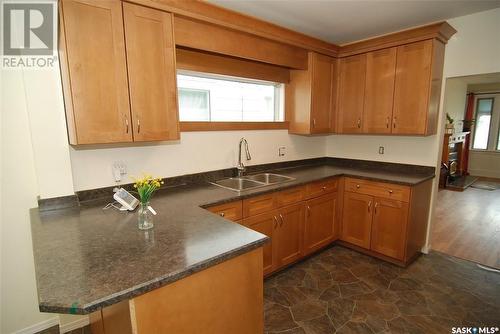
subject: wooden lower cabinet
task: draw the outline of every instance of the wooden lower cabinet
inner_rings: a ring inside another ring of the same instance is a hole
[[[304,205],[299,203],[276,211],[276,216],[279,223],[275,230],[275,236],[274,253],[276,260],[276,268],[282,267],[294,262],[302,256],[301,248],[302,240],[302,230],[304,218]]]
[[[336,228],[335,228],[337,213],[337,192],[326,195],[310,200],[306,202],[306,215],[304,227],[304,244],[303,249],[305,254],[308,254],[326,245],[334,240]]]
[[[343,217],[342,225],[341,240],[348,242],[357,246],[369,249],[370,247],[372,226],[372,213],[373,197],[368,195],[348,192],[345,192],[344,196]]]
[[[430,204],[429,197],[432,185],[432,179],[412,187],[348,178],[345,183],[346,184],[343,201],[342,241],[358,250],[401,265],[406,265],[417,257],[425,243],[426,230]]]
[[[247,218],[243,219],[243,225],[244,225],[253,230],[261,233],[269,237],[271,240],[263,246],[263,271],[264,275],[271,273],[275,267],[275,256],[273,256],[273,251],[275,240],[275,230],[278,224],[277,218],[274,212],[270,212]]]
[[[212,334],[229,333],[248,334],[263,333],[264,329],[262,262],[262,249],[258,248],[208,268],[166,285],[133,298],[103,308],[90,315],[91,332],[95,334],[141,334],[164,333],[197,333]]]
[[[262,214],[243,219],[243,224],[251,229],[264,234],[272,239],[263,247],[263,266],[264,276],[299,259],[302,255],[301,249],[302,239],[302,229],[304,218],[304,205],[300,203]]]
[[[370,249],[384,255],[398,259],[403,260],[405,253],[405,243],[406,229],[408,217],[408,203],[394,200],[389,200],[381,198],[374,198],[374,209],[371,232],[371,240]]]

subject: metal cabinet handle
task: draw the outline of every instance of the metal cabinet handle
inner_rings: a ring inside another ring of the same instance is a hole
[[[282,214],[279,214],[279,216],[281,220],[280,227],[281,227],[284,222],[284,218],[283,218]]]
[[[390,119],[388,116],[386,119],[386,128],[389,128],[389,123]]]
[[[375,202],[374,207],[374,213],[377,214],[377,212],[378,202]]]
[[[313,118],[313,127],[316,127],[316,120],[317,119]]]
[[[220,212],[220,216],[223,217],[225,217],[225,212]]]
[[[361,120],[362,119],[358,118],[357,125],[358,128],[361,128]]]
[[[359,189],[360,187],[359,183],[358,185],[357,183],[356,188]]]
[[[126,128],[126,132],[128,135],[129,131],[129,123],[128,118],[125,118]]]
[[[274,228],[276,228],[278,224],[278,221],[276,216],[273,216],[274,223],[273,224]]]
[[[372,201],[369,201],[368,206],[368,212],[371,212],[371,209]]]
[[[307,215],[310,216],[311,209],[309,205],[307,207]]]
[[[326,188],[328,187],[324,186],[321,188],[324,192],[325,189],[326,191]]]
[[[137,118],[138,133],[140,133],[140,120],[141,119]]]
[[[396,128],[396,125],[397,117],[393,117],[393,128]]]
[[[393,190],[388,190],[389,194],[392,194],[393,192]]]

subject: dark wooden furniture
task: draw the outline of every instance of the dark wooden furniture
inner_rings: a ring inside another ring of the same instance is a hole
[[[440,174],[440,180],[439,184],[441,188],[447,188],[450,178],[455,179],[468,175],[467,166],[467,155],[465,152],[469,150],[467,145],[470,139],[470,132],[459,132],[461,133],[448,134],[444,134],[441,160],[442,166],[448,171]],[[464,190],[460,188],[451,187],[450,190]]]

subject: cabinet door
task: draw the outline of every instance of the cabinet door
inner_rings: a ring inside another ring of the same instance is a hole
[[[134,134],[134,141],[154,141],[179,139],[179,132],[175,60],[175,48],[173,30],[172,14],[148,8],[127,3],[123,3],[124,14],[128,72],[130,83],[130,96]]]
[[[273,255],[273,249],[275,242],[275,231],[278,227],[278,220],[274,212],[269,212],[271,213],[267,213],[243,219],[243,225],[244,225],[253,230],[261,233],[268,236],[271,240],[263,246],[263,267],[264,275],[271,273],[275,267],[275,258]]]
[[[344,194],[342,230],[341,239],[345,241],[364,248],[369,249],[370,247],[371,224],[372,220],[372,215],[373,197],[368,195],[346,192]]]
[[[132,141],[132,136],[123,25],[121,1],[63,0],[61,4],[61,66],[65,96],[65,102],[68,126],[69,139],[71,144],[89,144],[127,142]]]
[[[364,103],[365,77],[366,73],[366,54],[362,54],[343,58],[340,61],[338,108],[339,130],[342,133],[358,133],[362,132],[362,118]]]
[[[306,217],[304,227],[304,253],[307,254],[312,252],[324,246],[333,241],[335,235],[337,192],[332,194],[326,195],[310,200],[306,202]]]
[[[371,249],[377,252],[400,260],[404,260],[404,249],[406,233],[406,229],[408,216],[408,204],[403,202],[393,200],[389,200],[381,198],[375,198],[373,222],[372,221],[371,244]]]
[[[364,100],[363,123],[363,132],[372,134],[391,133],[393,101],[396,61],[396,48],[391,48],[367,53],[365,94]]]
[[[397,59],[393,114],[392,133],[397,134],[425,134],[427,121],[429,95],[431,83],[432,40],[427,40],[397,47]]]
[[[312,70],[312,87],[311,91],[312,95],[311,102],[311,133],[327,133],[331,132],[332,103],[333,81],[333,67],[335,66],[334,59],[320,54],[313,53]]]
[[[302,231],[304,219],[304,204],[298,204],[286,207],[277,211],[276,216],[278,220],[278,228],[276,229],[275,246],[275,250],[276,262],[279,267],[284,266],[298,260],[301,256]]]

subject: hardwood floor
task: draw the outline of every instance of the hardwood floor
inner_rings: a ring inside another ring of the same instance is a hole
[[[500,189],[492,191],[470,188],[462,192],[440,190],[438,195],[436,215],[431,232],[431,248],[456,257],[469,260],[500,269]]]

